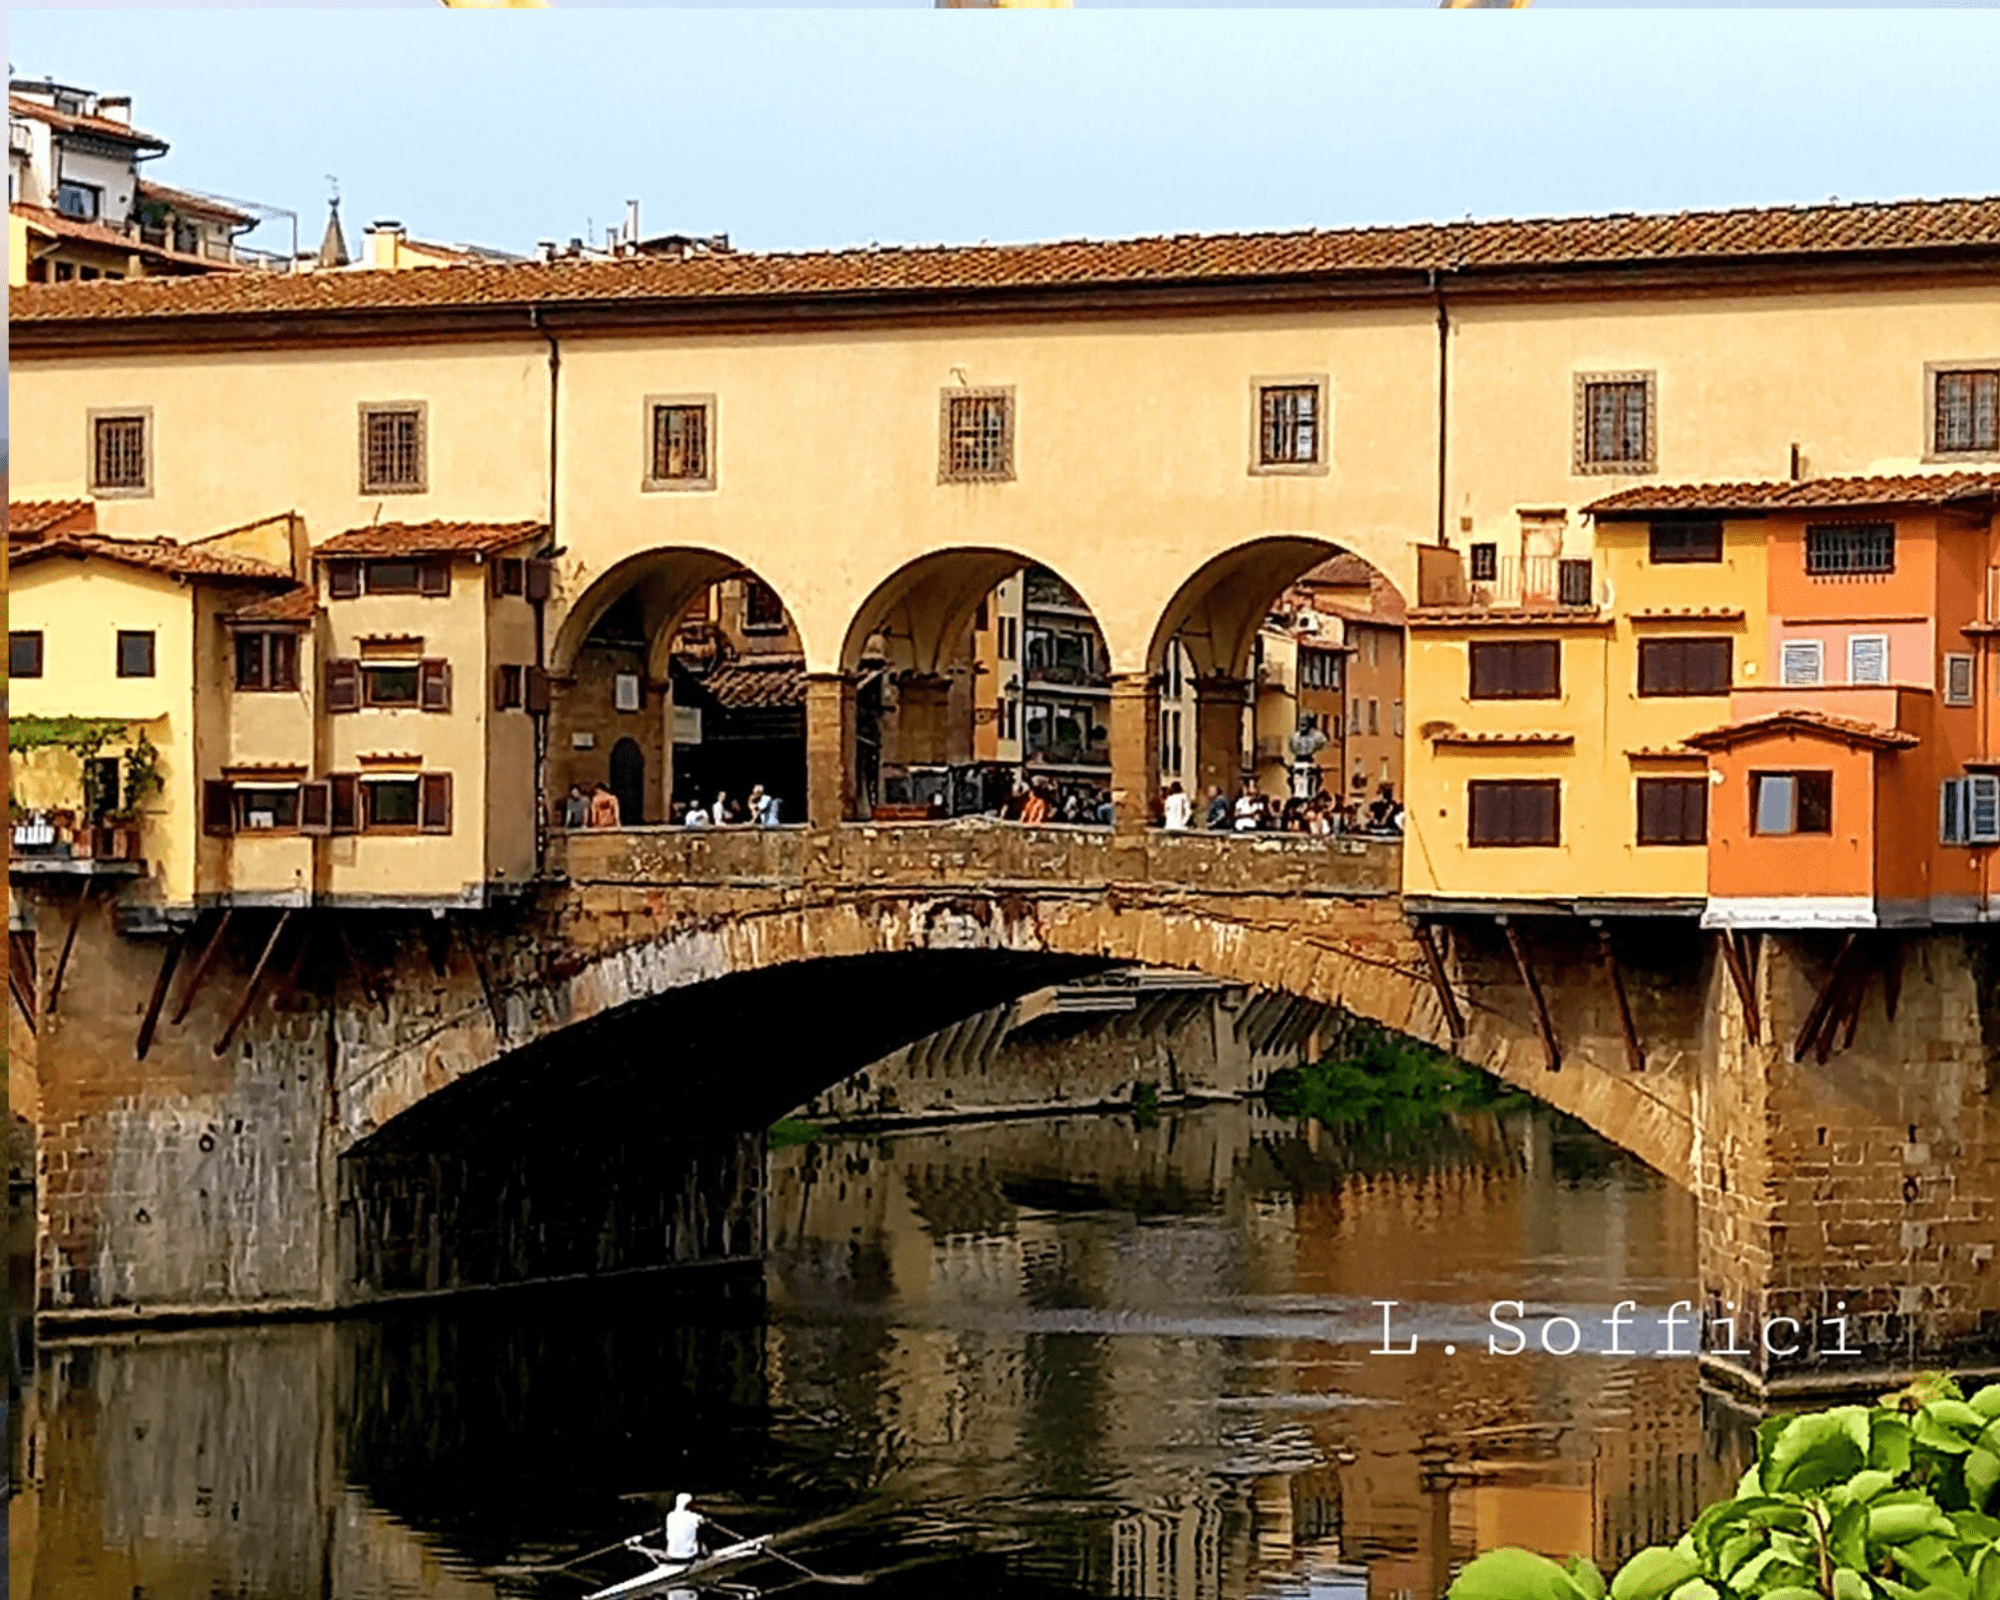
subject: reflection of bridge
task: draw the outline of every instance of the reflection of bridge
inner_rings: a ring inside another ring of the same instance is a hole
[[[1765,1043],[1746,1037],[1732,980],[1694,941],[1617,935],[1609,966],[1601,936],[1582,921],[1464,925],[1421,936],[1402,912],[1394,843],[1055,828],[967,820],[926,826],[584,833],[551,841],[551,883],[509,909],[460,917],[310,914],[285,933],[240,911],[186,978],[166,986],[130,961],[78,960],[60,1012],[44,1018],[42,1048],[75,1115],[47,1121],[42,1146],[40,1304],[56,1317],[316,1308],[386,1294],[754,1256],[761,1246],[760,1132],[766,1121],[900,1045],[1044,984],[1123,963],[1175,967],[1339,1006],[1408,1034],[1447,1043],[1459,1018],[1458,1053],[1596,1129],[1698,1194],[1705,1296],[1792,1310],[1809,1323],[1830,1277],[1825,1238],[1768,1231],[1775,1208],[1826,1162],[1896,1160],[1923,1196],[1936,1151],[1903,1144],[1901,1123],[1918,1118],[1903,1062],[1974,1025],[1974,976],[1960,946],[1936,940],[1903,986],[1896,1022],[1871,1011],[1836,1080],[1815,1078],[1775,1048],[1812,1004],[1819,951],[1772,940],[1754,978]],[[1857,1335],[1872,1343],[1904,1329],[1943,1344],[1977,1339],[1980,1282],[1954,1289],[1944,1266],[1865,1252],[1874,1229],[1909,1238],[1906,1214],[1842,1221],[1859,1245],[1838,1259]],[[187,1018],[162,1020],[140,1079],[127,1078],[134,1021],[164,992],[187,993]],[[214,1052],[257,964],[281,973],[224,1055]],[[112,937],[110,909],[86,907],[80,934],[96,950]],[[1854,1126],[1872,1104],[1897,1125],[1872,1138]],[[1934,1225],[1933,1237],[1978,1222],[1963,1206]],[[1941,1072],[1924,1093],[1954,1093],[1962,1078]]]

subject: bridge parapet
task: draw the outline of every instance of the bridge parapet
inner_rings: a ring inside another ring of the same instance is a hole
[[[706,829],[654,827],[558,834],[551,839],[548,866],[575,884],[795,887],[878,887],[975,885],[986,888],[1031,887],[1038,893],[1097,892],[1117,884],[1205,894],[1395,896],[1400,885],[1401,841],[1275,833],[1115,832],[1109,828],[1020,825],[983,817],[888,825],[857,823],[821,831],[801,827]]]

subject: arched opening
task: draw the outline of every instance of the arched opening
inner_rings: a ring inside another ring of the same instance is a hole
[[[1148,660],[1159,695],[1159,784],[1164,791],[1177,784],[1192,798],[1191,826],[1342,831],[1381,822],[1402,788],[1404,601],[1392,583],[1363,558],[1315,535],[1275,535],[1239,546],[1212,559],[1182,585],[1157,625]]]
[[[556,639],[549,765],[552,794],[603,783],[619,796],[625,826],[679,822],[697,805],[716,822],[750,821],[745,800],[758,786],[777,803],[776,821],[804,821],[806,794],[804,651],[798,631],[777,592],[738,562],[712,551],[652,550],[630,558],[601,575],[572,606]],[[720,796],[724,815],[712,815]]]
[[[985,813],[1027,820],[1094,825],[1109,822],[1112,740],[1110,654],[1094,613],[1081,594],[1053,571],[1010,551],[952,549],[919,558],[886,579],[857,612],[843,646],[842,662],[855,685],[855,804],[860,815],[889,820]]]

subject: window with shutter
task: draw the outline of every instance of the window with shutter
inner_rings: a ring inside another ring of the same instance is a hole
[[[549,674],[541,667],[532,665],[527,668],[524,689],[525,708],[530,714],[539,715],[547,714],[551,707],[551,684]]]
[[[449,712],[451,708],[451,686],[449,661],[441,658],[424,658],[419,663],[419,697],[421,709],[427,712]]]
[[[1976,699],[1976,675],[1974,658],[1968,654],[1947,654],[1944,659],[1944,702],[1951,705],[1972,705]]]
[[[1560,643],[1552,641],[1496,641],[1474,642],[1470,645],[1470,699],[1558,698],[1560,694]]]
[[[1558,780],[1475,780],[1468,783],[1468,843],[1474,847],[1554,846],[1560,842],[1560,785]]]
[[[1823,674],[1823,646],[1819,640],[1788,640],[1783,643],[1781,651],[1781,677],[1785,686],[1808,686],[1820,684]]]
[[[495,679],[495,707],[502,710],[516,708],[522,704],[522,667],[515,665],[501,665],[496,668]]]
[[[451,775],[447,773],[425,773],[420,777],[420,829],[425,832],[446,833],[451,832]]]
[[[326,669],[326,700],[328,712],[334,714],[354,712],[360,708],[362,684],[360,661],[349,658],[335,658],[328,661]]]
[[[330,782],[319,781],[302,784],[299,793],[299,829],[303,834],[326,834],[332,832],[332,794]]]
[[[502,597],[523,596],[525,588],[525,562],[520,558],[501,558],[492,563],[491,578],[494,595]]]
[[[1561,605],[1571,607],[1590,607],[1594,602],[1593,562],[1587,558],[1575,559],[1565,558],[1558,561],[1558,598]]]
[[[433,597],[448,595],[451,587],[451,569],[449,559],[440,557],[427,560],[418,565],[418,592],[424,596]]]
[[[1889,681],[1888,636],[1879,634],[1856,634],[1848,638],[1848,676],[1851,684],[1883,684]]]
[[[545,559],[533,559],[528,562],[525,576],[526,588],[526,597],[530,602],[539,603],[547,601],[552,596],[554,574],[553,563]]]
[[[203,787],[203,828],[205,833],[212,836],[226,836],[234,831],[234,798],[233,785],[224,780],[205,780]]]
[[[1637,786],[1638,845],[1678,845],[1705,844],[1707,836],[1707,804],[1709,784],[1705,777],[1640,779]]]
[[[1977,844],[2000,844],[2000,775],[1980,774],[1967,778],[1967,836],[1969,842]]]
[[[1658,564],[1720,563],[1723,553],[1723,532],[1721,521],[1705,520],[1665,520],[1652,523],[1649,529],[1649,561]]]
[[[1639,672],[1638,693],[1642,696],[1680,696],[1725,695],[1731,691],[1733,671],[1733,641],[1727,638],[1647,639],[1639,642]]]
[[[350,834],[358,831],[360,823],[360,802],[358,778],[352,774],[335,774],[329,779],[331,832],[338,834]]]
[[[330,598],[345,599],[358,597],[362,591],[362,564],[356,561],[341,560],[328,563],[328,590]]]

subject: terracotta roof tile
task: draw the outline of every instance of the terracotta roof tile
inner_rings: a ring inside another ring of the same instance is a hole
[[[180,264],[225,275],[240,273],[245,269],[239,264],[185,253],[144,241],[136,232],[127,233],[99,223],[69,218],[46,208],[14,203],[9,210],[49,236],[105,246],[169,264]],[[79,279],[60,283],[32,286],[64,294],[83,285]],[[115,287],[121,283],[173,281],[169,279],[148,279],[98,280]]]
[[[166,141],[114,119],[60,111],[53,105],[27,97],[9,93],[9,115],[20,115],[44,122],[57,129],[82,132],[164,150],[168,148]]]
[[[1255,234],[1182,235],[998,245],[906,247],[791,253],[705,252],[683,259],[658,256],[471,266],[445,272],[254,274],[195,284],[128,282],[61,294],[34,284],[12,292],[13,322],[84,321],[569,303],[746,300],[792,295],[823,296],[1334,278],[1391,273],[1735,261],[2000,248],[2000,196],[1841,205],[1407,225]]]
[[[806,697],[806,675],[803,661],[795,656],[761,661],[739,661],[713,670],[700,679],[702,689],[718,704],[730,710],[783,708],[803,705]]]
[[[152,200],[206,216],[248,222],[254,220],[251,214],[225,201],[165,184],[149,178],[139,178],[136,184],[137,198],[142,201]]]
[[[1573,733],[1556,731],[1490,732],[1473,732],[1453,729],[1440,732],[1431,736],[1431,742],[1438,746],[1476,747],[1567,746],[1575,744]]]
[[[90,532],[95,526],[95,502],[83,499],[9,502],[7,532],[10,540],[36,539],[55,532]]]
[[[1613,618],[1598,609],[1587,607],[1420,606],[1409,610],[1406,625],[1412,628],[1464,628],[1507,627],[1545,629],[1549,628],[1609,626]]]
[[[1641,608],[1628,613],[1628,620],[1635,622],[1707,621],[1741,621],[1746,615],[1744,608],[1732,606],[1705,606],[1694,606]]]
[[[1793,732],[1835,739],[1880,750],[1914,746],[1921,742],[1916,735],[1889,727],[1812,710],[1792,709],[1756,716],[1701,733],[1686,736],[1684,743],[1702,750],[1722,749],[1770,734]]]
[[[1626,490],[1593,503],[1585,511],[1600,518],[1682,511],[1759,511],[1901,505],[1938,505],[1953,500],[2000,496],[2000,472],[1966,472],[1962,471],[1741,483],[1649,485]]]
[[[545,535],[546,525],[538,521],[488,522],[431,521],[420,523],[385,523],[349,530],[316,545],[312,552],[315,559],[356,556],[471,555],[505,549]]]
[[[1685,745],[1647,746],[1628,748],[1623,752],[1628,759],[1635,761],[1698,760],[1703,758],[1704,752]]]
[[[16,569],[53,557],[102,559],[171,576],[250,581],[289,586],[295,581],[289,573],[261,561],[181,545],[170,539],[131,540],[67,533],[59,534],[16,551],[11,558]]]
[[[316,589],[307,585],[299,585],[291,589],[254,602],[233,611],[228,620],[243,623],[310,622],[319,611]]]

